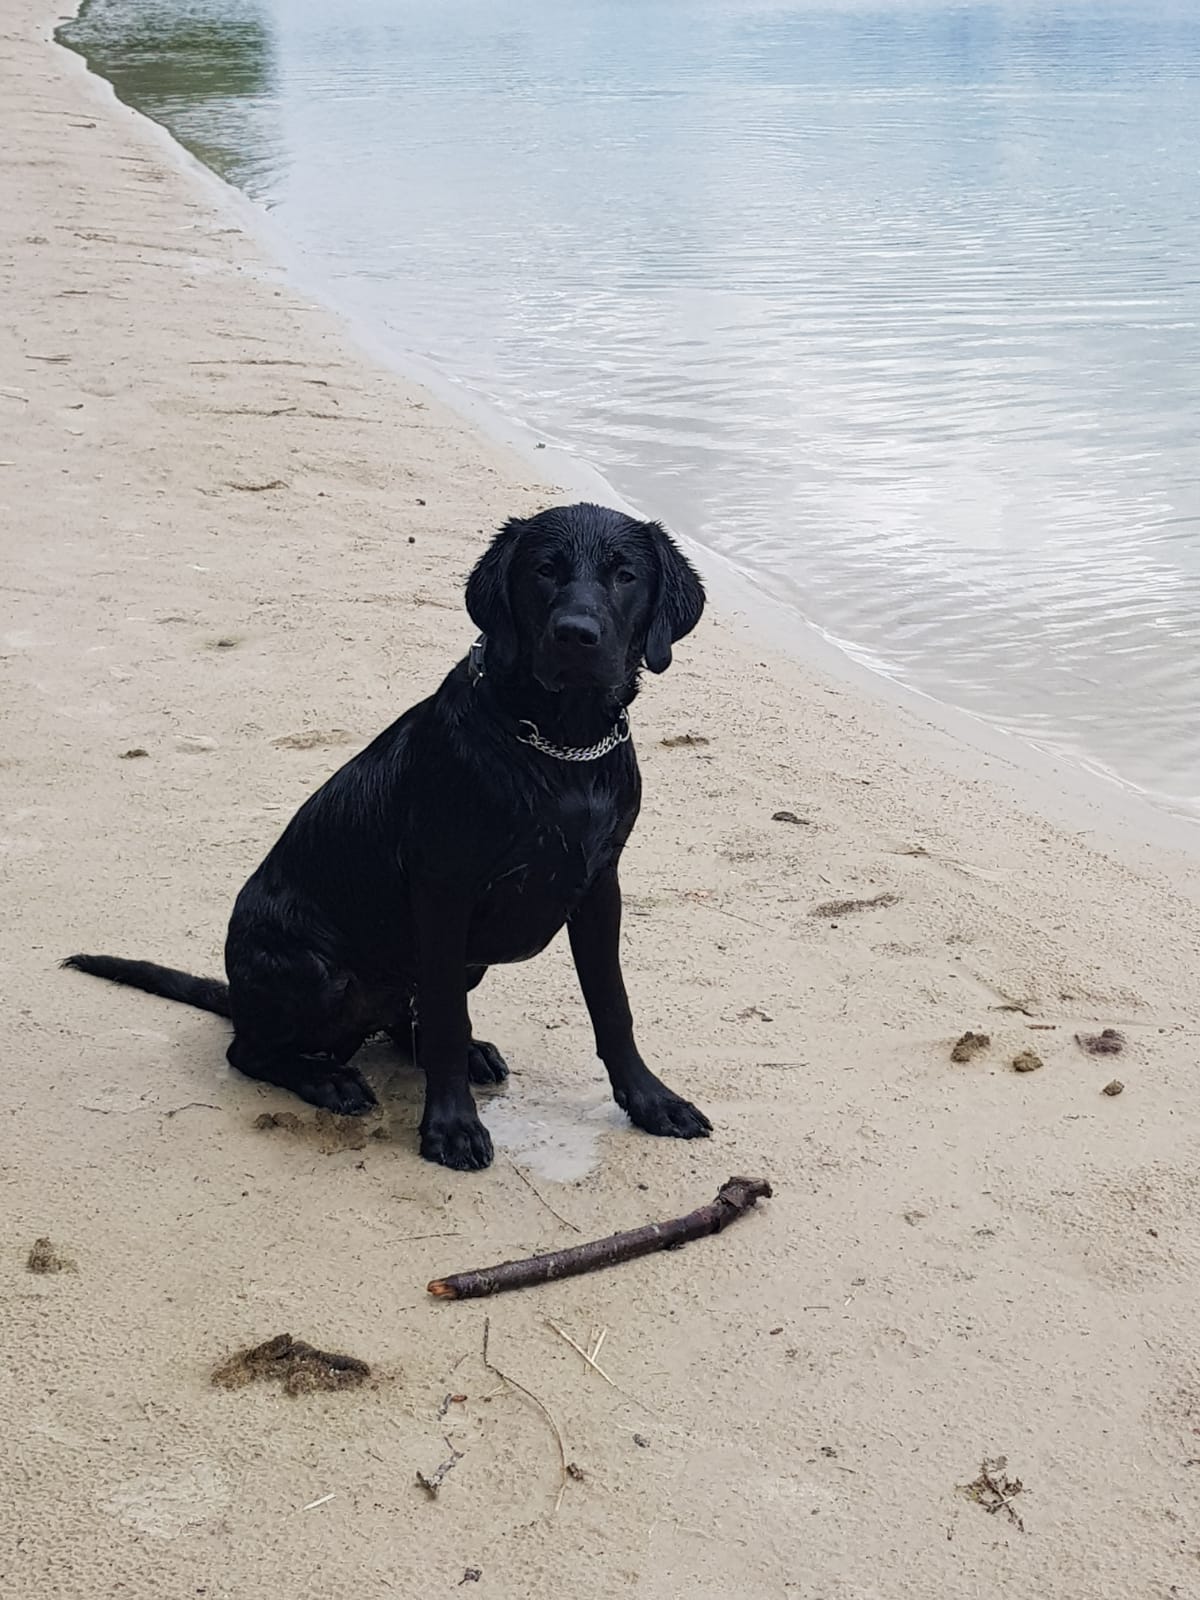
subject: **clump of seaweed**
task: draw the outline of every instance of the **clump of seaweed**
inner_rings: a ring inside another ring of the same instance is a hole
[[[75,1262],[61,1255],[48,1237],[38,1237],[30,1249],[26,1262],[27,1270],[35,1274],[44,1275],[76,1270]]]
[[[969,1484],[961,1486],[961,1492],[991,1515],[1003,1511],[1011,1522],[1021,1531],[1025,1531],[1023,1520],[1012,1503],[1025,1490],[1020,1480],[1007,1477],[1007,1460],[1003,1455],[992,1459],[983,1459],[978,1477]]]
[[[1085,1052],[1099,1056],[1121,1054],[1125,1047],[1126,1040],[1118,1030],[1110,1027],[1104,1029],[1098,1035],[1076,1034],[1076,1041]]]
[[[215,1368],[210,1379],[214,1386],[233,1390],[261,1381],[280,1381],[286,1394],[296,1396],[321,1390],[334,1391],[358,1387],[372,1374],[369,1365],[358,1359],[341,1353],[324,1351],[284,1333],[235,1353]]]
[[[873,909],[890,907],[899,903],[900,896],[886,891],[873,897],[849,899],[822,903],[813,909],[811,916],[829,919],[835,919],[849,914]]]
[[[967,1031],[957,1041],[952,1048],[950,1058],[953,1063],[961,1064],[971,1061],[976,1055],[990,1046],[990,1036],[980,1032]]]

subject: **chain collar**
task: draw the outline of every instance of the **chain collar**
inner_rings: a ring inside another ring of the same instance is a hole
[[[590,747],[571,747],[558,745],[544,738],[535,723],[527,719],[519,719],[515,736],[517,741],[557,760],[576,763],[598,760],[630,739],[631,731],[627,712],[622,708],[613,727],[600,741]],[[468,658],[468,670],[473,687],[485,676],[486,637],[482,636],[471,646]]]
[[[545,739],[533,722],[523,719],[518,722],[517,740],[557,760],[568,762],[587,762],[599,759],[630,739],[631,733],[627,712],[622,709],[614,726],[600,741],[589,747],[570,747],[558,745]]]
[[[471,646],[467,657],[468,671],[472,686],[476,686],[486,674],[485,658],[486,654],[486,636],[481,635]]]

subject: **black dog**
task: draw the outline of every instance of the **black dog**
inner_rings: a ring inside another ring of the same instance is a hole
[[[235,1030],[227,1059],[236,1069],[338,1113],[364,1113],[376,1099],[351,1059],[367,1037],[382,1030],[413,1051],[427,1078],[420,1151],[428,1159],[460,1170],[485,1167],[492,1158],[491,1140],[477,1114],[469,1084],[503,1081],[508,1069],[494,1045],[473,1039],[466,997],[490,965],[524,960],[542,951],[565,924],[583,994],[616,1100],[638,1127],[655,1134],[692,1139],[712,1131],[707,1118],[650,1072],[637,1047],[619,960],[621,905],[617,863],[639,813],[640,781],[626,712],[637,691],[640,666],[660,674],[671,664],[673,644],[696,627],[706,598],[698,576],[661,527],[588,504],[509,521],[469,575],[465,604],[482,637],[431,697],[408,711],[307,801],[237,898],[225,948],[228,985],[139,961],[77,954],[65,965],[231,1017]]]

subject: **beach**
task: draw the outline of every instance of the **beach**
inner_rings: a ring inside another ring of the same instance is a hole
[[[633,711],[647,799],[624,863],[626,971],[644,1054],[716,1124],[707,1143],[650,1140],[612,1109],[565,947],[486,979],[475,1012],[514,1068],[505,1093],[478,1097],[499,1149],[488,1172],[452,1174],[417,1158],[420,1083],[380,1046],[364,1054],[384,1112],[360,1129],[318,1124],[309,1107],[229,1072],[222,1021],[56,969],[74,949],[101,949],[216,974],[232,898],[304,796],[445,674],[472,640],[460,586],[498,523],[565,497],[521,458],[364,353],[332,314],[298,295],[220,192],[49,37],[56,16],[36,0],[12,0],[3,23],[0,398],[3,956],[5,1023],[0,1422],[8,1453],[0,1589],[14,1596],[380,1597],[467,1594],[829,1599],[1200,1596],[1200,1338],[1196,1333],[1200,884],[1186,835],[981,742],[959,739],[918,706],[825,668],[715,605]],[[768,1178],[775,1194],[718,1239],[489,1303],[434,1302],[428,1279],[673,1216],[705,1203],[732,1173]],[[213,1386],[212,1371],[236,1350],[284,1332],[370,1363],[370,1381],[341,1393]],[[26,1268],[39,1237],[70,1264],[56,1273]],[[1119,1032],[1120,1054],[1092,1054],[1076,1039]],[[967,1030],[991,1041],[966,1063],[950,1057]],[[452,1461],[434,1497],[418,1483]]]

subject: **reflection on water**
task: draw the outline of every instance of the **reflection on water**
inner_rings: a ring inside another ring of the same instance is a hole
[[[286,148],[277,131],[279,104],[272,59],[272,31],[264,0],[204,0],[204,4],[158,0],[85,0],[79,18],[59,29],[59,39],[89,55],[93,68],[109,79],[120,99],[165,123],[181,144],[228,181],[258,198],[283,174]]]
[[[348,0],[336,9],[308,0],[94,0],[74,37],[120,90],[271,207],[332,299],[599,465],[620,489],[718,551],[875,666],[1084,761],[1200,811],[1200,699],[1193,684],[1200,636],[1200,184],[1200,14],[1183,0],[1059,1],[866,0]]]

